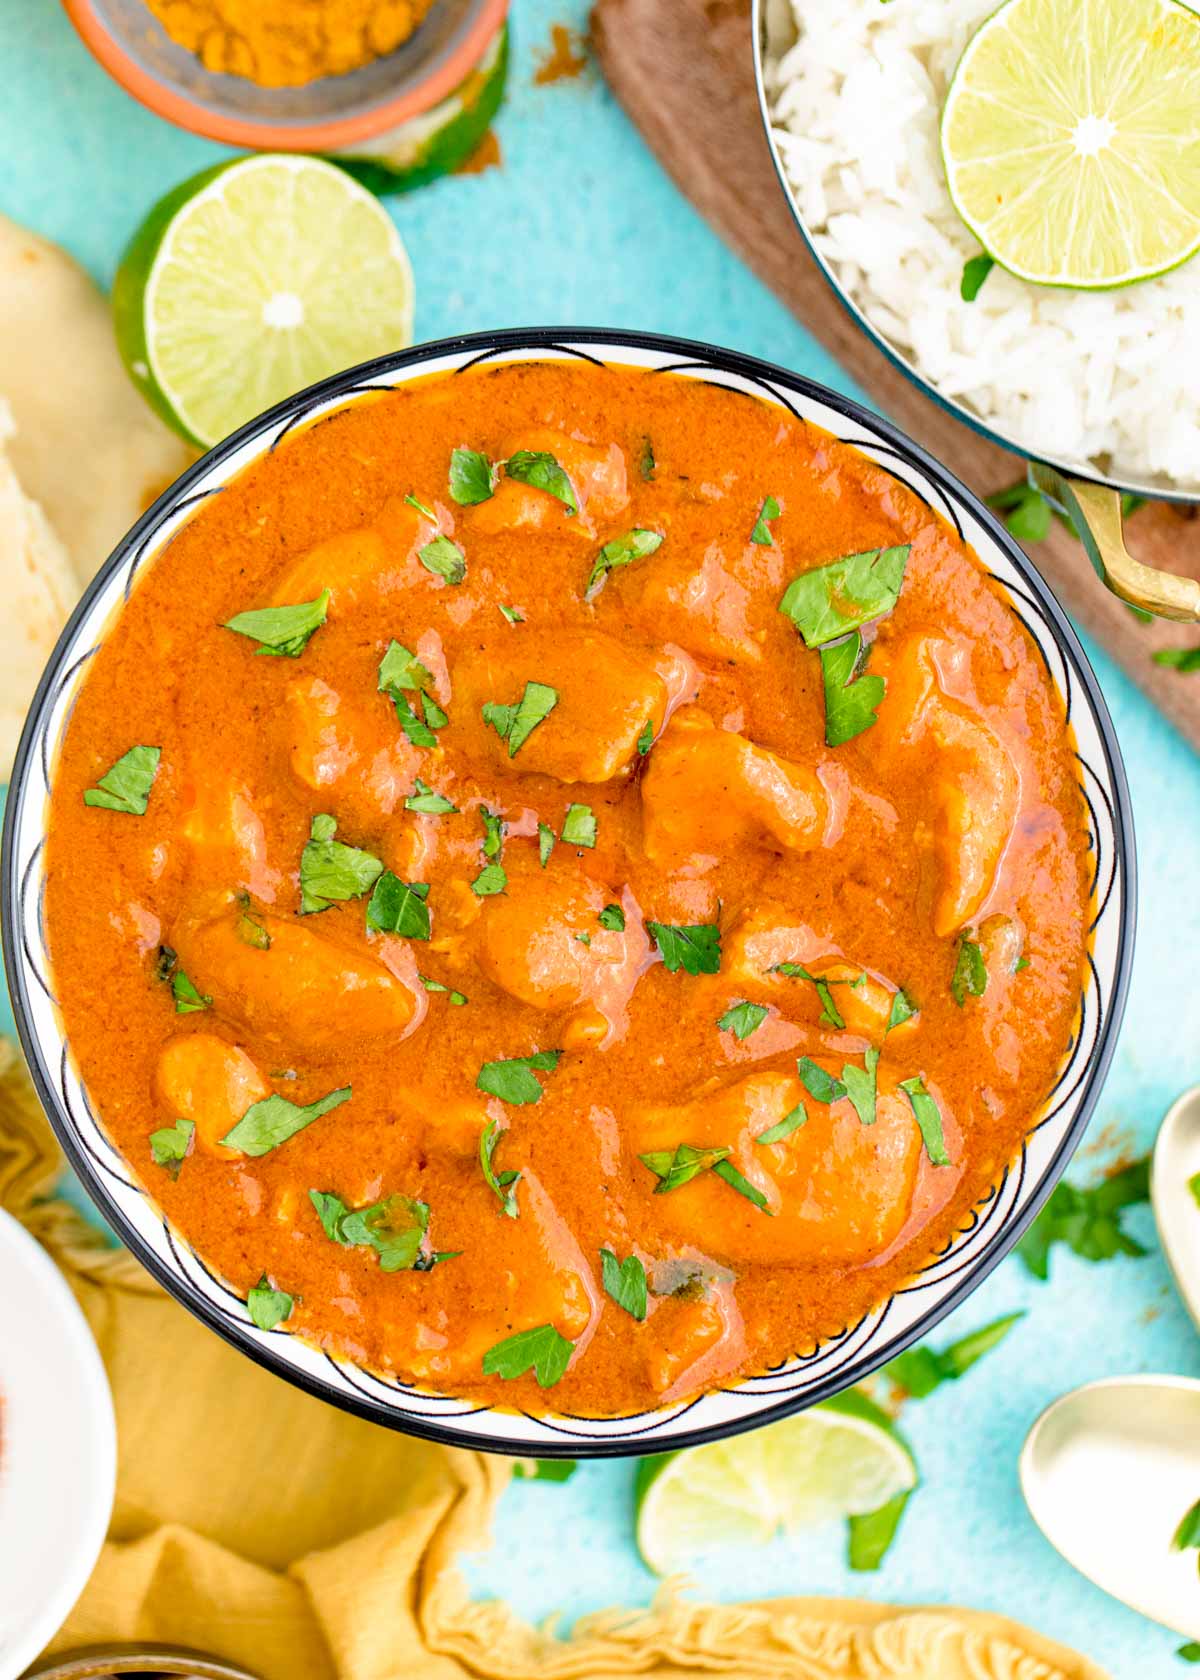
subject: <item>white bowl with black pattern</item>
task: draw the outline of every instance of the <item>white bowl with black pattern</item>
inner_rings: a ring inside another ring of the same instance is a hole
[[[1135,860],[1129,797],[1117,742],[1101,692],[1071,625],[1028,559],[977,497],[895,428],[844,397],[763,362],[700,344],[643,334],[562,329],[500,332],[430,343],[349,371],[285,401],[214,449],[159,498],[108,560],[72,616],[41,680],[17,756],[5,825],[2,873],[4,955],[18,1026],[35,1081],[66,1152],[109,1224],[176,1298],[249,1356],[312,1394],[378,1422],[455,1445],[547,1457],[612,1455],[667,1450],[716,1438],[785,1416],[857,1382],[930,1329],[969,1294],[1007,1253],[1048,1196],[1085,1131],[1113,1054],[1130,975],[1135,914]],[[553,1414],[537,1417],[411,1387],[327,1355],[280,1328],[266,1333],[251,1324],[243,1302],[170,1225],[109,1139],[74,1064],[53,993],[41,918],[47,804],[57,746],[91,656],[108,633],[139,569],[150,561],[195,509],[300,422],[368,393],[435,372],[453,373],[484,360],[547,360],[567,357],[641,367],[725,385],[778,405],[852,445],[916,492],[973,547],[1038,645],[1074,730],[1095,871],[1094,924],[1079,1024],[1052,1094],[1008,1168],[944,1249],[887,1302],[801,1357],[698,1399],[632,1415],[597,1420]]]

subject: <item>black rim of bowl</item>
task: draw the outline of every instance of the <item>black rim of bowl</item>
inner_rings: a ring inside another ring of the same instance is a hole
[[[1136,914],[1136,853],[1129,792],[1116,734],[1100,687],[1074,629],[1036,568],[982,500],[890,422],[834,390],[758,358],[691,339],[620,329],[558,327],[473,333],[428,342],[363,363],[298,392],[238,429],[185,471],[152,505],[104,562],[72,613],[41,676],[19,744],[10,785],[0,857],[0,933],[15,1022],[36,1089],[65,1154],[106,1222],[171,1296],[244,1355],[306,1392],[357,1416],[440,1444],[513,1456],[554,1459],[627,1457],[697,1446],[783,1419],[848,1389],[927,1334],[969,1296],[1012,1249],[1053,1191],[1088,1126],[1115,1051],[1130,982]],[[940,1301],[880,1349],[819,1382],[809,1391],[707,1427],[673,1433],[667,1440],[641,1441],[657,1411],[630,1418],[628,1435],[613,1440],[582,1435],[531,1443],[464,1431],[342,1393],[259,1345],[163,1262],[114,1203],[96,1166],[80,1146],[43,1065],[30,1010],[25,965],[17,923],[20,886],[14,865],[17,821],[45,712],[59,685],[76,628],[108,581],[152,531],[164,510],[182,502],[199,479],[246,444],[340,396],[350,398],[379,375],[404,372],[445,357],[466,358],[451,374],[495,355],[530,349],[575,354],[595,363],[588,346],[615,359],[623,349],[665,354],[791,391],[828,407],[868,431],[925,474],[951,501],[963,501],[1033,591],[1060,651],[1082,684],[1098,729],[1115,797],[1113,821],[1116,862],[1124,887],[1112,995],[1075,1116],[1028,1202]]]

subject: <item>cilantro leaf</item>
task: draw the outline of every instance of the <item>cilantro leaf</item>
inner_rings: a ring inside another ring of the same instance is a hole
[[[177,968],[172,978],[172,989],[176,1013],[183,1014],[201,1011],[210,1007],[213,1001],[211,996],[201,994],[184,971]]]
[[[805,1088],[816,1101],[829,1105],[847,1096],[847,1087],[842,1081],[832,1076],[808,1056],[802,1056],[797,1063],[799,1077]]]
[[[774,541],[768,522],[779,517],[781,510],[778,500],[772,495],[768,495],[762,504],[750,538],[751,543],[762,546],[774,546]]]
[[[463,993],[448,987],[439,981],[423,975],[417,975],[423,987],[427,992],[447,995],[450,1004],[456,1006],[463,1006],[469,1001]]]
[[[492,1061],[483,1064],[477,1077],[477,1088],[510,1104],[523,1105],[540,1102],[543,1093],[542,1085],[534,1075],[538,1072],[550,1072],[556,1068],[561,1055],[561,1051],[541,1051],[526,1057]]]
[[[601,926],[609,931],[625,931],[626,921],[622,907],[614,903],[604,907],[597,917]]]
[[[461,446],[452,451],[449,472],[449,494],[458,505],[474,505],[490,499],[494,492],[496,479],[495,470],[485,455],[477,451]]]
[[[366,924],[372,930],[420,940],[429,940],[431,933],[431,919],[427,902],[429,887],[427,883],[407,883],[388,870],[384,870],[378,880],[366,910]]]
[[[858,736],[877,721],[877,710],[884,697],[886,685],[884,679],[877,675],[862,674],[868,656],[864,650],[861,635],[857,632],[845,640],[820,648],[826,717],[825,739],[828,746],[837,747]]]
[[[648,1294],[646,1274],[642,1261],[633,1253],[623,1262],[619,1261],[615,1253],[603,1247],[600,1252],[603,1289],[625,1311],[640,1323],[646,1319],[648,1304]]]
[[[950,985],[951,994],[957,1006],[963,1008],[967,996],[980,997],[986,992],[988,976],[980,945],[971,939],[968,930],[959,935],[955,966]]]
[[[393,640],[389,645],[379,666],[377,688],[393,701],[401,727],[413,745],[427,749],[436,745],[433,729],[443,727],[447,721],[446,714],[430,698],[427,691],[433,684],[432,676],[410,650]],[[424,717],[418,715],[408,697],[410,693],[419,694]]]
[[[556,841],[556,837],[552,828],[543,822],[538,822],[538,832],[539,861],[542,868],[546,867],[553,850]]]
[[[925,1345],[908,1349],[886,1364],[882,1373],[914,1400],[924,1398],[945,1382],[958,1380],[979,1360],[1003,1341],[1015,1324],[1025,1316],[1024,1311],[1016,1311],[991,1322],[939,1351]]]
[[[870,1046],[864,1053],[865,1068],[861,1069],[851,1063],[843,1066],[842,1077],[849,1098],[864,1126],[874,1125],[876,1118],[878,1050]]]
[[[288,1318],[293,1310],[294,1300],[291,1295],[273,1288],[265,1272],[259,1282],[249,1290],[246,1299],[247,1309],[252,1322],[261,1330],[269,1331]]]
[[[861,1573],[879,1569],[894,1540],[912,1491],[904,1490],[874,1512],[861,1515],[852,1515],[848,1521],[848,1565],[853,1570]]]
[[[158,747],[139,745],[130,749],[107,770],[94,787],[87,789],[83,795],[85,805],[133,815],[143,815],[147,809],[150,792],[158,770],[162,750]]]
[[[365,1209],[349,1211],[340,1221],[338,1240],[349,1246],[370,1246],[378,1254],[380,1271],[386,1273],[415,1269],[427,1231],[430,1211],[428,1205],[396,1192]]]
[[[553,687],[534,681],[527,681],[521,699],[512,705],[486,701],[481,708],[484,722],[494,728],[502,741],[507,742],[509,759],[514,756],[536,727],[546,719],[558,703],[558,693]]]
[[[436,525],[437,521],[437,516],[435,512],[411,493],[404,496],[404,502],[413,508]]]
[[[518,1171],[507,1171],[498,1175],[494,1170],[492,1158],[497,1144],[505,1130],[497,1119],[491,1119],[481,1134],[479,1154],[481,1168],[486,1182],[500,1200],[503,1213],[510,1218],[518,1218],[520,1210],[517,1199],[517,1188],[521,1175]]]
[[[806,572],[794,579],[781,598],[779,610],[791,619],[810,650],[830,643],[893,610],[901,592],[911,544],[850,555]]]
[[[578,1461],[567,1459],[537,1459],[524,1461],[518,1460],[514,1467],[514,1473],[518,1478],[561,1483],[570,1479],[578,1468]],[[526,1468],[532,1462],[533,1468]]]
[[[455,813],[459,810],[450,800],[436,792],[418,776],[412,795],[405,797],[404,808],[424,814],[442,814]]]
[[[511,625],[525,623],[524,615],[517,609],[509,605],[498,603],[499,610],[507,622]]]
[[[379,691],[391,694],[396,690],[413,691],[425,691],[434,685],[431,674],[412,652],[392,639],[379,665],[377,686]]]
[[[635,561],[649,556],[657,551],[664,539],[662,533],[644,528],[634,528],[622,536],[611,540],[601,548],[592,566],[585,588],[585,597],[590,596],[609,571],[628,565]]]
[[[819,1023],[839,1030],[845,1028],[845,1022],[834,1001],[831,988],[836,985],[847,985],[857,989],[866,981],[865,973],[853,978],[847,977],[830,979],[812,974],[802,963],[782,962],[771,966],[768,972],[782,974],[786,977],[803,979],[813,984],[822,1006]]]
[[[482,850],[485,857],[490,860],[498,858],[502,850],[505,827],[503,819],[499,814],[491,812],[487,807],[479,806],[479,813],[484,829],[484,839],[482,843]]]
[[[666,925],[651,921],[646,923],[647,930],[657,944],[668,972],[674,973],[681,967],[690,975],[719,973],[721,955],[720,932],[717,926],[710,924],[683,926]]]
[[[1200,669],[1200,647],[1179,648],[1174,647],[1156,650],[1152,655],[1153,662],[1164,667],[1173,668],[1182,673],[1190,673]]]
[[[275,1149],[312,1123],[350,1099],[353,1090],[347,1085],[308,1105],[296,1105],[276,1093],[251,1105],[232,1129],[221,1138],[222,1145],[253,1157],[260,1157]]]
[[[592,808],[584,804],[569,804],[565,813],[561,834],[564,844],[572,845],[584,848],[594,848],[597,840],[597,822]]]
[[[904,1091],[908,1098],[921,1133],[927,1156],[934,1166],[946,1166],[951,1164],[944,1142],[941,1114],[935,1099],[928,1093],[921,1074],[899,1082],[899,1088]]]
[[[152,1160],[156,1165],[166,1168],[173,1180],[177,1179],[183,1162],[191,1152],[194,1144],[195,1125],[193,1121],[180,1118],[170,1127],[159,1129],[151,1133],[149,1139]]]
[[[374,1249],[379,1258],[380,1269],[388,1273],[400,1270],[428,1270],[437,1260],[452,1257],[448,1255],[424,1257],[421,1251],[428,1227],[430,1209],[427,1204],[397,1193],[363,1209],[351,1209],[333,1193],[310,1190],[309,1195],[327,1237],[344,1246],[365,1246]]]
[[[806,1124],[808,1116],[803,1103],[799,1103],[781,1120],[757,1135],[754,1141],[761,1145],[770,1145],[784,1140],[794,1131]]]
[[[1024,479],[1012,486],[988,496],[986,500],[989,506],[1002,514],[1005,526],[1018,540],[1027,543],[1042,541],[1049,535],[1052,524],[1052,510],[1049,503],[1036,488]]]
[[[641,733],[637,739],[636,748],[639,756],[644,757],[649,753],[654,741],[654,727],[652,719],[648,719]]]
[[[743,1000],[732,1003],[717,1021],[719,1030],[732,1032],[739,1041],[744,1041],[762,1024],[769,1012],[767,1007]]]
[[[713,1166],[712,1171],[761,1210],[770,1212],[766,1195],[754,1185],[728,1160],[722,1160]]]
[[[889,1032],[913,1017],[917,1012],[916,1007],[903,989],[898,989],[893,997],[888,1021],[884,1032]]]
[[[259,642],[258,654],[294,658],[299,657],[313,634],[325,622],[331,595],[325,588],[314,600],[298,604],[272,607],[244,612],[223,623],[223,627]]]
[[[1200,1500],[1197,1500],[1187,1511],[1180,1521],[1173,1535],[1171,1543],[1172,1549],[1181,1551],[1200,1548]]]
[[[460,585],[466,576],[466,560],[462,549],[446,535],[440,533],[418,551],[418,558],[428,572],[442,578],[450,585]]]
[[[494,896],[504,893],[507,887],[507,874],[503,866],[497,862],[485,864],[471,884],[471,891],[480,897]]]
[[[252,909],[248,894],[243,893],[238,895],[239,914],[235,930],[238,938],[244,943],[256,949],[267,950],[271,948],[271,936],[259,920],[256,912]]]
[[[507,476],[553,495],[565,505],[568,517],[578,513],[578,504],[569,477],[553,455],[545,452],[521,450],[514,453],[504,465]]]
[[[642,1154],[638,1157],[659,1179],[654,1194],[666,1194],[688,1183],[702,1172],[709,1170],[729,1156],[731,1150],[726,1146],[700,1147],[682,1143],[673,1151],[655,1151]]]
[[[995,259],[987,252],[981,252],[966,261],[963,269],[960,285],[960,294],[963,301],[974,302],[988,276],[995,265]]]
[[[1175,1654],[1179,1659],[1192,1664],[1200,1663],[1200,1641],[1188,1641],[1178,1648]]]
[[[1198,1207],[1200,1207],[1200,1172],[1190,1176],[1187,1181],[1187,1187]]]
[[[653,481],[656,468],[656,463],[652,440],[648,436],[644,439],[642,452],[639,463],[639,469],[641,477],[645,482]]]
[[[1064,1242],[1079,1258],[1095,1263],[1123,1254],[1133,1257],[1143,1257],[1147,1250],[1123,1229],[1120,1216],[1125,1208],[1149,1200],[1149,1159],[1148,1155],[1085,1190],[1062,1180],[1017,1245],[1015,1250],[1031,1274],[1044,1281],[1049,1277],[1049,1251],[1058,1242]]]
[[[360,896],[372,887],[383,871],[382,861],[365,851],[335,841],[336,820],[328,814],[318,814],[312,818],[311,835],[302,852],[299,873],[301,892],[300,914],[311,914],[326,910],[334,901],[346,901]]]
[[[483,1356],[482,1367],[484,1375],[497,1375],[506,1380],[514,1380],[532,1369],[539,1387],[545,1389],[554,1386],[564,1375],[576,1345],[563,1336],[549,1323],[515,1333],[492,1347]]]

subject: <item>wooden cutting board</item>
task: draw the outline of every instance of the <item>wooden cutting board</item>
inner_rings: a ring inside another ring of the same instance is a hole
[[[806,249],[778,181],[759,113],[754,83],[749,0],[598,0],[592,15],[594,52],[615,95],[674,181],[723,238],[772,289],[897,424],[983,495],[1023,478],[1024,461],[988,442],[938,407],[890,363],[847,314]],[[1063,605],[1200,750],[1200,672],[1188,676],[1152,663],[1155,648],[1200,644],[1200,630],[1158,622],[1143,624],[1100,584],[1078,542],[1056,522],[1051,536],[1028,551]],[[1155,503],[1129,520],[1130,550],[1147,564],[1200,577],[1200,518],[1195,510]]]

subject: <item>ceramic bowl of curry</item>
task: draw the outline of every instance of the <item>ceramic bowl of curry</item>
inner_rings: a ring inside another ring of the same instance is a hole
[[[293,4],[289,0],[220,7],[155,0],[64,0],[68,15],[88,49],[124,90],[161,118],[218,142],[261,150],[315,152],[383,160],[404,185],[418,185],[442,152],[446,168],[487,128],[503,90],[507,56],[505,25],[508,0],[413,0],[392,6]]]
[[[1054,1186],[1096,1103],[1125,1003],[1135,910],[1129,798],[1106,706],[1073,631],[1029,561],[974,495],[882,419],[782,369],[709,347],[632,333],[517,331],[425,345],[349,372],[284,403],[213,450],[160,499],[110,559],[66,628],[31,710],[9,798],[3,870],[5,954],[25,1052],[65,1149],[106,1218],[177,1299],[254,1359],[337,1406],[442,1442],[546,1456],[642,1452],[690,1444],[778,1418],[860,1380],[958,1305],[1009,1249]]]

